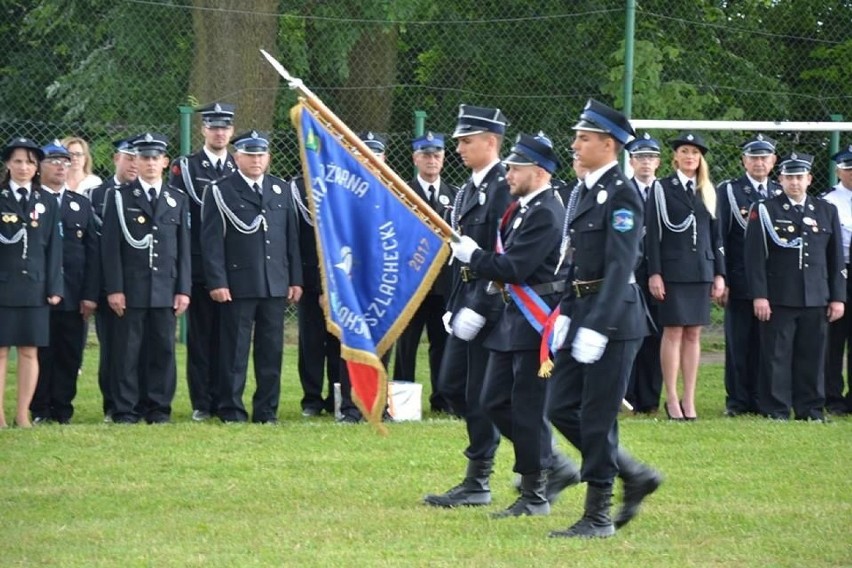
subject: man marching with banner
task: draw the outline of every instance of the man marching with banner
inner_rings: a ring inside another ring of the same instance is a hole
[[[443,240],[453,232],[431,209],[298,79],[293,77],[270,55],[263,51],[263,55],[300,95],[300,103],[291,110],[291,119],[297,130],[309,204],[314,217],[322,287],[324,291],[323,306],[329,331],[341,339],[341,355],[347,364],[354,400],[368,421],[379,426],[386,401],[386,372],[380,358],[394,343],[432,284],[450,251]]]
[[[564,207],[550,185],[551,174],[558,168],[559,162],[549,139],[540,133],[535,136],[520,133],[509,156],[502,162],[510,167],[507,176],[511,195],[518,198],[504,212],[497,231],[494,251],[485,251],[469,236],[462,236],[460,242],[451,244],[454,257],[465,264],[484,281],[492,280],[486,292],[500,295],[505,303],[496,325],[483,344],[490,352],[486,369],[482,397],[485,410],[502,435],[512,441],[515,452],[514,471],[521,475],[521,495],[514,504],[493,516],[506,517],[549,514],[551,502],[565,486],[580,483],[579,469],[563,455],[554,460],[550,426],[544,417],[549,381],[539,377],[541,336],[553,308],[557,306],[564,290],[568,267],[558,268],[560,227],[564,216]],[[548,484],[548,475],[551,471],[558,485]]]

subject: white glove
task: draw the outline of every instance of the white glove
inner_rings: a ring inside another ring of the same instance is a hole
[[[302,80],[302,79],[293,77],[295,78],[291,78],[288,82],[288,88],[291,90],[295,90],[300,89],[302,88],[304,84]]]
[[[584,364],[590,364],[599,360],[603,354],[608,341],[607,337],[589,328],[581,327],[578,331],[572,345],[572,355],[575,360]]]
[[[465,235],[461,237],[459,242],[450,241],[450,245],[454,257],[467,264],[470,260],[474,251],[480,249],[479,245],[471,238]]]
[[[571,321],[570,317],[563,315],[558,315],[554,323],[552,345],[555,350],[557,350],[561,348],[565,342],[570,328]]]
[[[453,314],[448,310],[442,317],[442,321],[445,329],[448,334],[452,334],[452,329],[451,322]]]
[[[452,325],[452,334],[465,341],[469,341],[473,339],[484,325],[486,321],[484,317],[469,308],[466,307],[459,311],[453,320]]]

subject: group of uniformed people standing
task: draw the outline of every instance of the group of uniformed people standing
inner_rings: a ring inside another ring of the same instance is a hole
[[[507,159],[499,159],[508,120],[499,109],[461,105],[453,139],[471,178],[458,190],[441,180],[444,137],[429,132],[413,141],[413,160],[419,171],[411,187],[462,236],[451,244],[453,260],[399,341],[394,376],[413,380],[417,345],[424,326],[430,338],[431,409],[451,412],[466,420],[468,465],[462,484],[424,499],[435,507],[490,504],[489,480],[501,435],[513,442],[520,497],[497,517],[547,514],[561,491],[584,480],[588,486],[584,515],[576,524],[551,536],[606,537],[635,517],[642,501],[661,485],[661,474],[633,459],[618,443],[617,415],[625,396],[639,412],[655,412],[664,383],[666,413],[672,420],[694,420],[701,326],[708,324],[711,297],[726,305],[726,413],[756,412],[776,418],[823,419],[827,383],[830,411],[848,412],[839,366],[851,330],[844,309],[852,220],[852,148],[834,156],[842,182],[821,200],[807,195],[813,158],[794,152],[780,163],[778,184],[770,180],[776,143],[761,134],[742,145],[746,176],[712,187],[705,156],[709,149],[700,136],[689,131],[672,140],[674,173],[656,180],[661,146],[648,135],[638,137],[623,114],[591,99],[577,121],[572,149],[578,182],[571,188],[552,179],[560,161],[546,134],[519,134]],[[200,109],[204,147],[168,165],[166,137],[151,132],[116,142],[115,176],[85,197],[66,190],[62,173],[70,155],[57,141],[41,149],[25,137],[11,141],[2,153],[7,172],[0,191],[0,262],[4,284],[0,293],[0,364],[4,381],[8,346],[19,346],[19,401],[15,422],[26,427],[29,407],[37,421],[70,421],[86,321],[94,311],[102,346],[99,376],[106,415],[116,423],[169,422],[176,383],[174,339],[177,317],[189,309],[187,375],[194,420],[277,422],[286,305],[300,301],[300,363],[306,417],[330,410],[322,392],[324,361],[331,381],[343,372],[335,339],[324,332],[311,219],[301,178],[287,182],[269,174],[269,136],[253,130],[233,137],[234,106],[216,102]],[[250,416],[242,401],[252,345],[257,384]],[[580,468],[558,450],[551,435],[555,427],[582,453]],[[610,511],[615,477],[624,482],[623,505],[613,520]],[[636,176],[628,181],[616,162],[625,148]],[[366,132],[365,144],[383,155],[384,141]],[[828,369],[832,378],[824,380],[823,365],[829,336]],[[677,394],[677,376],[683,375],[683,398]]]

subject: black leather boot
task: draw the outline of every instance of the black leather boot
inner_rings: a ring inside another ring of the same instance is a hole
[[[657,471],[637,461],[624,450],[619,448],[617,458],[619,476],[623,481],[624,492],[622,505],[615,516],[614,525],[618,530],[629,522],[638,514],[642,501],[648,496],[657,490],[663,481],[662,475]]]
[[[564,537],[575,538],[607,538],[615,535],[615,527],[610,516],[610,511],[612,495],[612,485],[604,487],[588,485],[585,502],[584,513],[581,519],[566,530],[560,531],[553,531],[548,535],[552,538]]]
[[[559,496],[564,489],[579,484],[581,480],[580,470],[574,462],[559,450],[554,450],[553,457],[552,466],[547,472],[546,499],[552,505],[556,502]]]
[[[550,512],[550,505],[546,497],[547,475],[544,471],[530,474],[525,474],[521,476],[521,493],[517,500],[509,507],[502,511],[492,514],[492,517],[499,518],[525,516],[537,516],[548,515]]]
[[[482,506],[491,504],[491,495],[489,481],[493,468],[494,460],[469,460],[464,480],[460,484],[441,494],[429,494],[424,497],[424,502],[428,505],[447,508],[462,506]]]

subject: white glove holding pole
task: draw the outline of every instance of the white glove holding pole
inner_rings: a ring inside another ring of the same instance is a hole
[[[452,328],[451,323],[453,314],[448,310],[442,317],[443,326],[448,334],[452,334]]]
[[[572,357],[577,361],[584,364],[591,364],[599,360],[603,354],[609,338],[589,328],[581,327],[578,331],[572,344]]]
[[[563,315],[558,315],[554,323],[552,344],[554,349],[560,349],[564,344],[570,328],[571,321],[570,317]]]
[[[464,235],[457,242],[453,241],[450,241],[450,246],[454,257],[464,263],[469,263],[474,251],[475,251],[481,248],[471,237]]]
[[[486,322],[485,317],[477,313],[469,308],[465,307],[457,313],[452,322],[452,332],[454,336],[465,341],[469,341],[473,339],[482,328]]]

